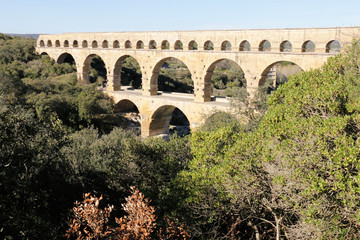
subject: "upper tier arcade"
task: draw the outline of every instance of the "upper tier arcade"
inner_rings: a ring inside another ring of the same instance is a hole
[[[204,31],[132,32],[94,33],[67,33],[55,35],[40,35],[37,44],[37,52],[41,54],[46,53],[60,64],[68,54],[72,55],[76,63],[79,81],[88,82],[89,77],[90,63],[93,56],[98,55],[103,59],[107,70],[107,89],[111,91],[120,90],[120,72],[122,60],[129,56],[134,57],[139,63],[142,74],[142,94],[148,96],[157,95],[157,78],[163,62],[170,58],[176,58],[182,61],[189,69],[194,85],[194,99],[198,102],[211,101],[211,76],[217,62],[226,59],[232,60],[239,65],[244,72],[247,83],[247,88],[250,93],[264,82],[269,68],[282,61],[287,61],[295,63],[304,70],[320,67],[325,62],[327,58],[336,54],[350,42],[359,36],[360,27],[351,27],[343,28],[281,29],[239,30],[224,30]]]

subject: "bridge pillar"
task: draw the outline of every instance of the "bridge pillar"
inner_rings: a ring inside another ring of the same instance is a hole
[[[121,90],[120,76],[116,74],[117,75],[113,74],[115,75],[107,75],[107,90],[110,91],[117,91]]]
[[[249,71],[249,70],[245,72],[245,76],[247,83],[247,91],[249,95],[249,98],[252,99],[255,97],[255,94],[258,88],[260,82],[262,78],[261,73],[256,74],[255,71]]]
[[[197,102],[207,102],[211,101],[211,82],[208,82],[203,81],[199,82],[194,82],[194,101]]]
[[[142,95],[149,96],[157,95],[158,89],[158,81],[157,83],[159,72],[155,72],[150,76],[144,72],[143,71],[142,80]]]
[[[89,72],[85,71],[83,71],[82,67],[78,66],[77,67],[77,78],[79,83],[85,85],[90,83],[89,78]]]

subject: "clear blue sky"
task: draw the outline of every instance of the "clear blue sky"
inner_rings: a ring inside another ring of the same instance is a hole
[[[149,0],[33,0],[0,0],[0,32],[7,33],[52,33],[75,32],[141,31],[164,30],[196,30],[221,29],[277,28],[328,27],[360,26],[360,0],[286,0],[188,0],[171,0],[165,1]]]

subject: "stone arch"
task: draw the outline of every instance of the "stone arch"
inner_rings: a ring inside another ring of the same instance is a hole
[[[105,39],[102,43],[102,48],[108,48],[109,46],[107,39],[106,41]]]
[[[113,48],[120,48],[120,44],[118,40],[114,40],[116,41],[113,41]]]
[[[88,46],[88,42],[85,40],[83,40],[82,44],[82,48],[87,48]]]
[[[161,134],[168,134],[169,132],[170,120],[171,122],[173,112],[177,109],[181,112],[182,112],[188,122],[190,127],[190,122],[188,117],[187,117],[185,112],[178,108],[172,105],[164,105],[155,110],[151,116],[149,123],[149,127],[148,134],[149,136],[153,136]]]
[[[250,43],[246,40],[245,40],[241,42],[239,46],[239,51],[251,51],[251,47]]]
[[[280,52],[292,52],[292,45],[290,41],[287,40],[283,41],[280,45]]]
[[[61,41],[57,40],[55,42],[55,47],[60,47],[60,42]]]
[[[50,58],[49,54],[47,52],[43,52],[39,55],[42,56],[48,56]]]
[[[82,68],[82,81],[85,83],[90,83],[90,75],[91,63],[93,59],[97,56],[104,62],[105,68],[106,70],[106,63],[103,58],[99,55],[95,54],[91,54],[87,56],[83,63]]]
[[[271,44],[268,40],[264,40],[260,42],[259,47],[259,51],[271,51]]]
[[[154,40],[150,40],[149,43],[149,49],[156,49],[157,48],[156,45],[156,41]]]
[[[52,42],[53,41],[49,40],[47,42],[47,47],[52,47]]]
[[[140,41],[137,41],[136,45],[136,49],[144,49],[144,45],[143,41],[139,40]]]
[[[174,45],[174,50],[183,50],[183,43],[179,40],[177,40]]]
[[[126,49],[131,49],[132,47],[131,41],[129,40],[127,40],[124,45]]]
[[[73,47],[76,48],[78,47],[78,42],[79,41],[75,40],[73,42]]]
[[[220,58],[222,59],[218,59],[210,64],[207,68],[206,73],[204,79],[204,97],[205,101],[210,101],[212,93],[211,92],[211,80],[215,69],[218,63],[222,62],[222,61],[226,60],[237,66],[242,72],[243,75],[244,74],[244,70],[242,68],[238,63],[233,60],[226,58]],[[243,77],[245,82],[243,82],[244,86],[242,87],[246,87],[247,83],[245,76],[244,75],[241,77]]]
[[[150,93],[151,91],[152,95],[156,95],[158,90],[158,79],[161,67],[162,67],[164,63],[168,60],[174,59],[178,60],[183,64],[184,64],[189,71],[190,73],[192,82],[195,82],[192,80],[192,76],[193,74],[188,65],[181,60],[177,58],[171,57],[166,57],[157,62],[152,71],[152,73],[150,83]]]
[[[275,71],[275,75],[275,79],[272,80],[276,80],[276,73],[276,69],[274,70],[274,66],[275,67],[279,64],[289,64],[295,66],[300,70],[295,72],[286,75],[286,77],[287,77],[300,71],[304,71],[303,70],[300,66],[300,65],[294,62],[290,61],[278,61],[273,63],[272,63],[265,68],[261,75],[261,77],[259,81],[258,86],[263,86],[268,78],[270,77],[269,74],[270,73],[273,71],[274,71]],[[278,87],[274,85],[273,85],[274,88]],[[275,81],[274,83],[276,83]]]
[[[66,62],[72,64],[76,66],[76,62],[74,57],[69,53],[65,52],[66,53],[63,53],[57,58],[56,63],[61,64]]]
[[[336,53],[340,52],[341,46],[341,44],[336,40],[331,40],[333,41],[329,41],[326,46],[326,53]]]
[[[194,40],[193,40],[189,42],[188,46],[188,50],[198,50],[198,46],[196,41]]]
[[[66,40],[64,42],[64,47],[69,47],[69,42],[70,41]]]
[[[92,43],[92,48],[97,48],[98,46],[98,44],[96,40],[95,39]]]
[[[139,113],[139,109],[136,104],[132,101],[128,99],[123,99],[114,105],[114,112],[117,113],[121,113],[132,112]]]
[[[316,47],[313,41],[309,40],[308,40],[304,42],[302,46],[302,52],[315,52],[315,47]]]
[[[113,70],[113,83],[109,85],[112,85],[114,91],[122,89],[121,88],[121,72],[123,63],[126,58],[130,57],[134,59],[136,59],[135,60],[139,66],[141,72],[141,65],[140,65],[138,60],[133,56],[129,55],[124,55],[119,58],[118,59],[115,64]]]
[[[204,50],[214,50],[214,45],[212,41],[209,40],[205,42],[204,45]]]
[[[45,45],[44,40],[40,40],[40,47],[45,47]]]
[[[161,49],[164,50],[169,50],[170,49],[170,45],[168,41],[167,40],[163,40],[161,44]]]
[[[231,51],[231,49],[232,47],[230,42],[226,40],[222,42],[221,47],[221,51]]]

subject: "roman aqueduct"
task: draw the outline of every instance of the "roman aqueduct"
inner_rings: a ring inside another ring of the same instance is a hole
[[[239,65],[244,72],[247,83],[247,90],[250,95],[264,82],[270,69],[279,62],[286,61],[294,63],[304,70],[322,66],[328,57],[335,55],[350,42],[360,34],[360,27],[336,28],[280,29],[245,30],[182,31],[156,32],[126,32],[92,33],[68,33],[53,35],[39,35],[36,51],[40,54],[47,54],[58,63],[63,63],[68,54],[72,56],[76,64],[78,80],[83,83],[88,83],[91,60],[97,55],[104,61],[107,73],[107,84],[105,92],[114,99],[116,103],[127,105],[130,101],[138,108],[141,118],[141,136],[150,136],[167,132],[172,112],[176,108],[180,109],[188,118],[191,128],[199,127],[204,121],[204,116],[208,115],[216,110],[229,110],[229,104],[225,102],[214,101],[211,95],[211,78],[215,67],[218,62],[225,59],[230,60]],[[175,58],[183,62],[189,69],[194,85],[194,94],[167,94],[158,92],[158,78],[160,69],[164,62],[170,58]],[[140,66],[142,77],[142,88],[140,92],[121,89],[121,69],[123,60],[129,56],[133,57]]]

